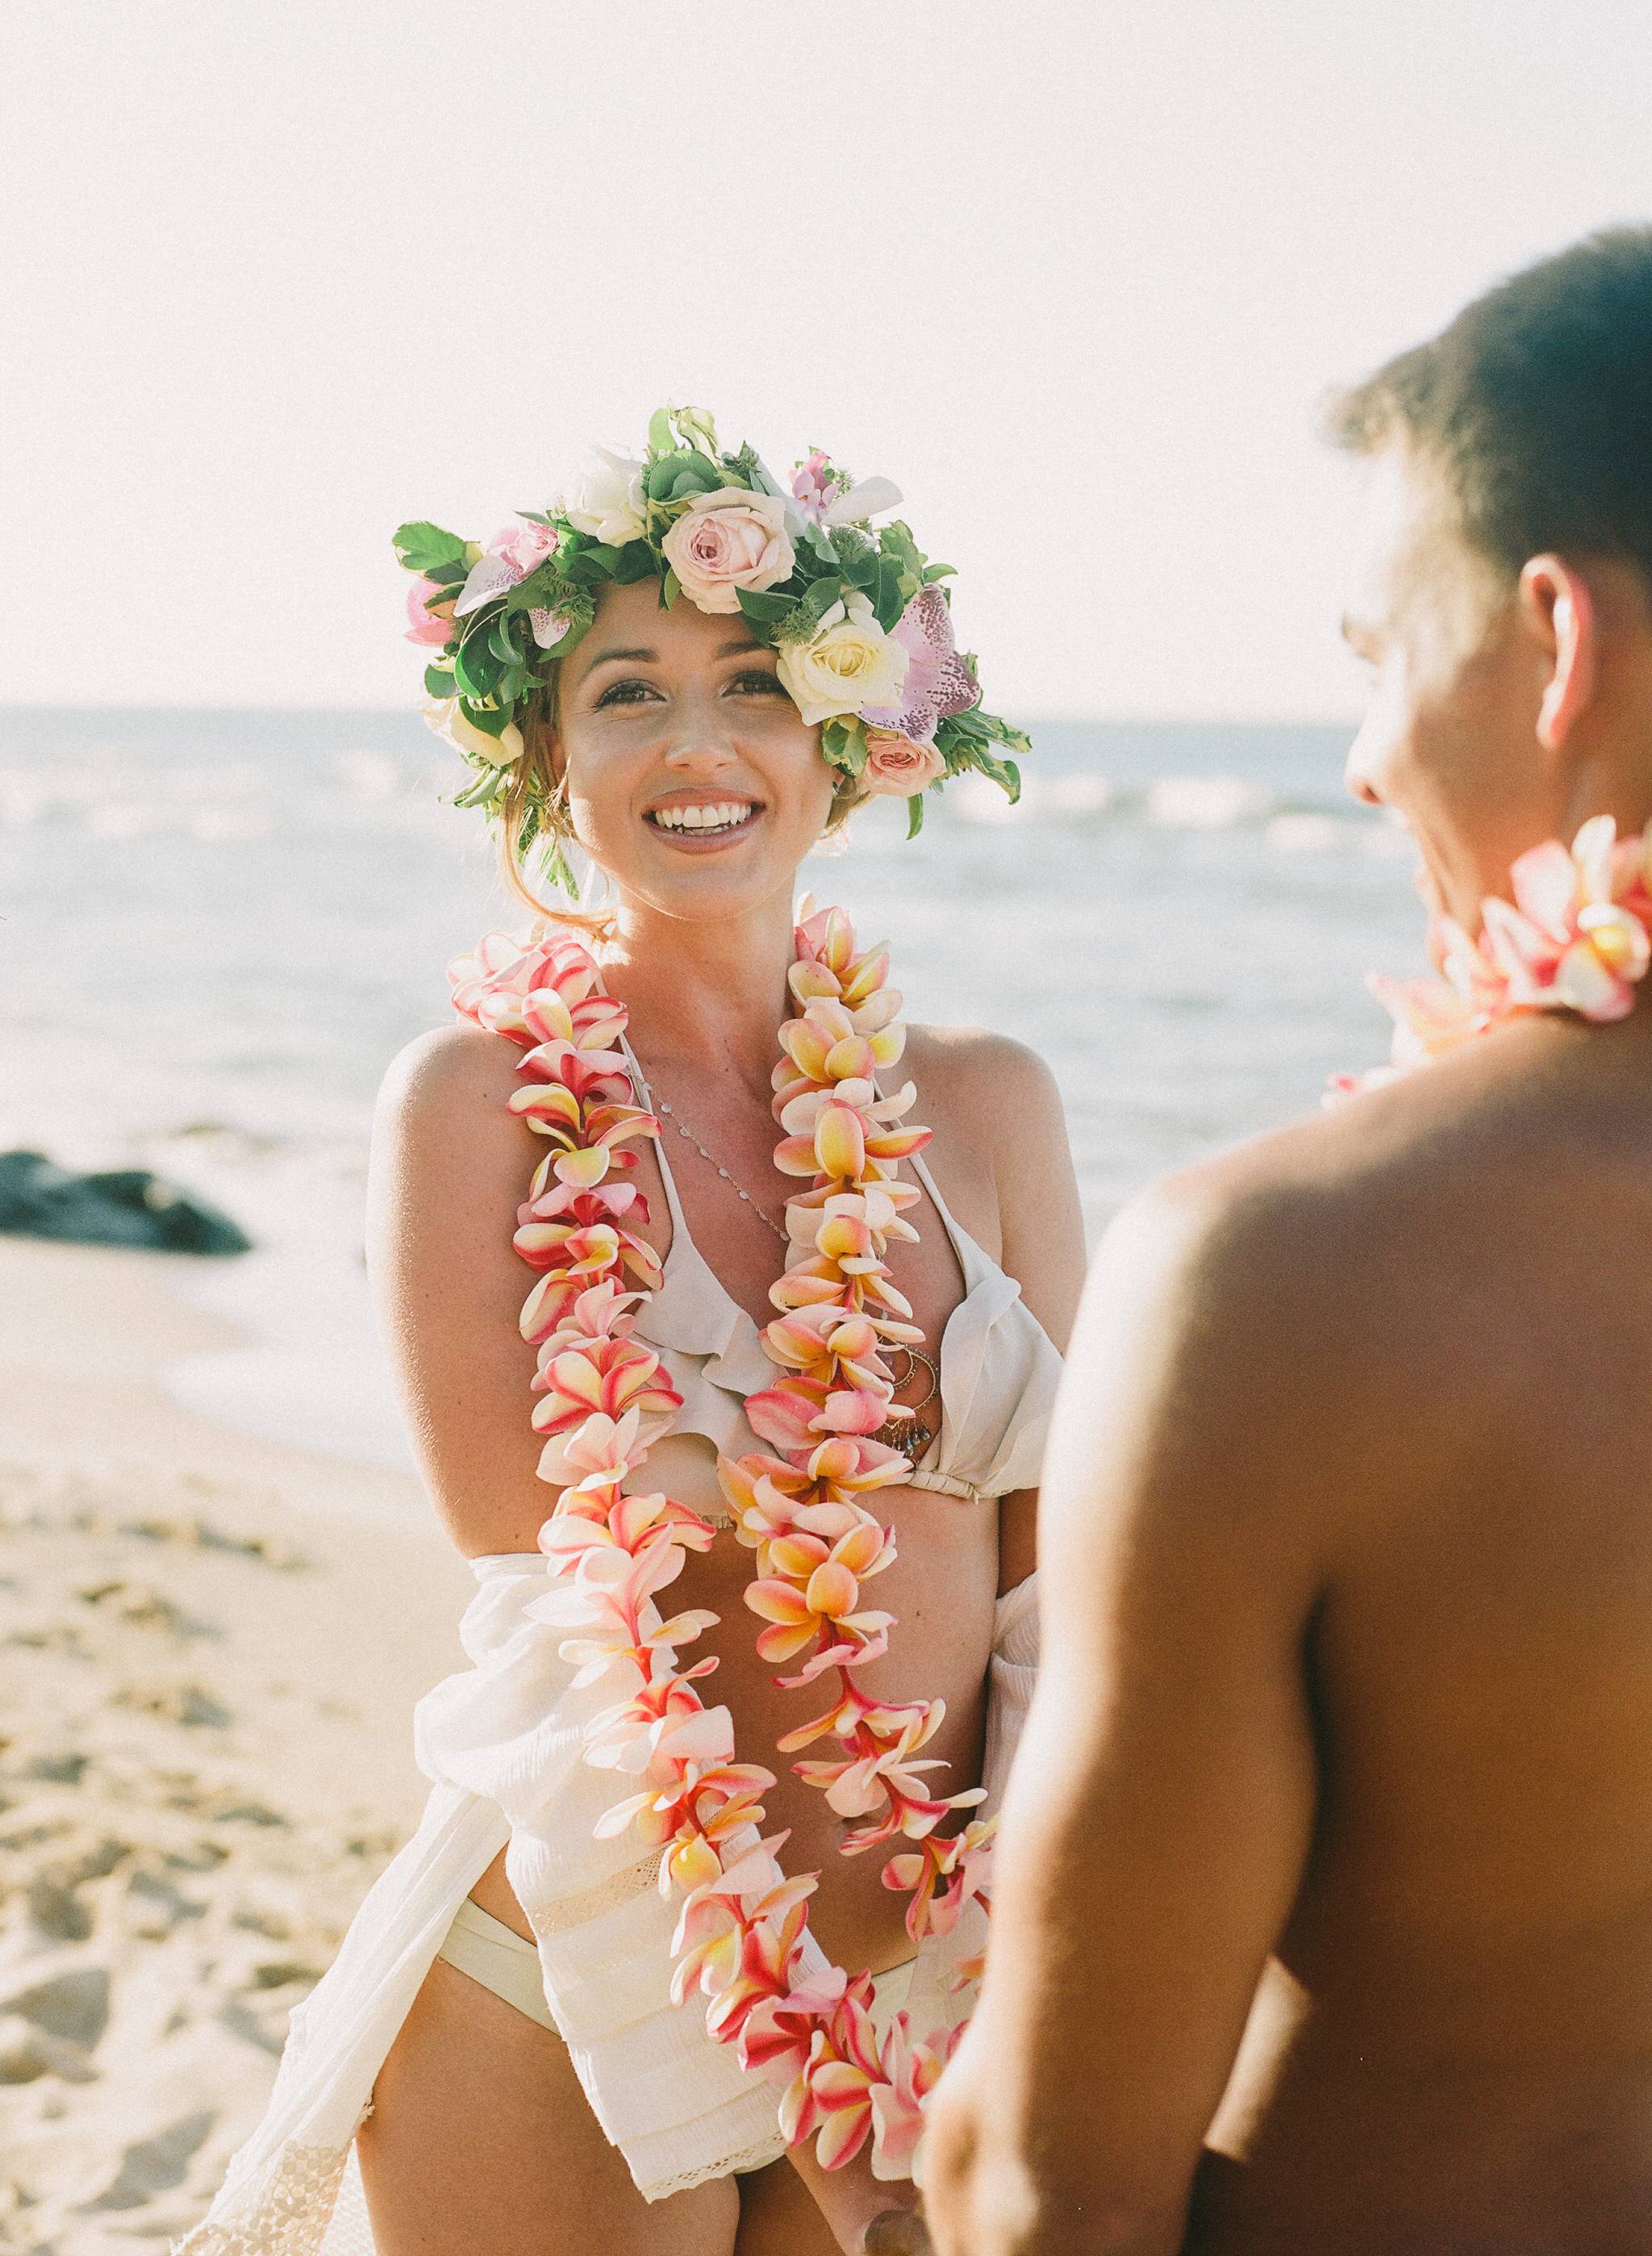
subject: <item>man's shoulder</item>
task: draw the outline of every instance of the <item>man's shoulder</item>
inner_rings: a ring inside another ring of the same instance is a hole
[[[1563,1139],[1501,1061],[1464,1058],[1337,1102],[1320,1114],[1263,1135],[1149,1186],[1123,1209],[1107,1235],[1100,1270],[1136,1280],[1165,1327],[1195,1357],[1213,1356],[1281,1416],[1297,1418],[1311,1402],[1316,1426],[1332,1414],[1375,1434],[1387,1418],[1410,1417],[1445,1369],[1471,1384],[1475,1357],[1508,1360],[1494,1311],[1521,1276],[1524,1236],[1538,1247],[1543,1232],[1529,1213],[1530,1186],[1543,1174],[1545,1150],[1564,1165]],[[1464,1321],[1479,1306],[1486,1320]]]
[[[1474,1221],[1487,1188],[1506,1174],[1528,1181],[1549,1137],[1557,1157],[1566,1146],[1564,1126],[1553,1127],[1506,1060],[1475,1054],[1445,1061],[1390,1082],[1335,1099],[1320,1112],[1255,1138],[1152,1185],[1136,1203],[1136,1225],[1150,1218],[1172,1233],[1186,1256],[1208,1263],[1232,1259],[1247,1273],[1276,1270],[1304,1285],[1317,1274],[1376,1291],[1395,1256],[1405,1258],[1407,1289],[1416,1288],[1409,1257],[1457,1234],[1456,1225]]]

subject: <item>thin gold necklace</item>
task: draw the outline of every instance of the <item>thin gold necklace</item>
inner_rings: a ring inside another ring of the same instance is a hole
[[[939,1392],[939,1371],[938,1363],[921,1350],[899,1343],[889,1349],[890,1357],[905,1357],[907,1365],[898,1377],[889,1374],[896,1388],[908,1384],[922,1368],[930,1382],[921,1399],[890,1417],[871,1438],[889,1447],[903,1448],[915,1461],[933,1438],[934,1426],[922,1414],[934,1404]],[[688,1141],[737,1195],[751,1208],[784,1244],[790,1244],[789,1232],[763,1208],[693,1132],[679,1115],[643,1077],[643,1089],[648,1107],[670,1121],[680,1137]]]
[[[647,1099],[652,1110],[669,1119],[679,1136],[689,1142],[742,1202],[747,1203],[784,1244],[790,1245],[790,1233],[736,1179],[732,1174],[698,1138],[671,1105],[655,1091],[650,1089]]]

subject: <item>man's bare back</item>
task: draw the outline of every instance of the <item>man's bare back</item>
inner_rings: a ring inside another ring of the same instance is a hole
[[[1206,2256],[1334,2251],[1340,2256],[1623,2256],[1652,2245],[1652,1416],[1634,1414],[1652,1390],[1652,1025],[1644,1015],[1616,1029],[1538,1022],[1234,1162],[1221,1195],[1257,1198],[1282,1223],[1300,1202],[1297,1244],[1280,1249],[1277,1286],[1342,1338],[1340,1416],[1366,1425],[1364,1461],[1328,1488],[1302,1482],[1297,1508],[1336,1534],[1304,1647],[1308,1699],[1322,1755],[1316,1824],[1297,1893],[1197,2179],[1187,2247]]]
[[[1046,1465],[1039,1522],[1044,1668],[1004,1812],[985,1996],[933,2106],[924,2199],[941,2256],[1644,2256],[1652,2246],[1652,1001],[1644,910],[1623,911],[1591,906],[1555,947],[1574,970],[1558,988],[1468,981],[1462,1023],[1430,1019],[1417,1071],[1149,1192],[1113,1224],[1091,1276]],[[1652,850],[1652,229],[1594,237],[1494,291],[1345,398],[1339,434],[1367,462],[1366,516],[1345,632],[1372,680],[1347,777],[1356,797],[1398,813],[1417,842],[1440,962],[1465,964],[1536,849],[1606,816]],[[1613,963],[1594,948],[1599,916],[1620,918]]]

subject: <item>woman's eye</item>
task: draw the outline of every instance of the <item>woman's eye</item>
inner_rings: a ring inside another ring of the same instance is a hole
[[[757,669],[754,669],[736,676],[730,687],[742,694],[786,694],[776,673]]]
[[[637,680],[625,680],[611,684],[596,701],[596,709],[615,705],[644,701],[656,694],[650,685]]]

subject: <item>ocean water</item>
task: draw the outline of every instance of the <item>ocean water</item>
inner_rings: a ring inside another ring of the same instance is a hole
[[[0,710],[0,1142],[39,1146],[68,1165],[147,1164],[228,1206],[258,1243],[239,1261],[176,1263],[180,1288],[250,1325],[257,1344],[173,1369],[174,1391],[208,1413],[373,1459],[405,1462],[398,1421],[377,1359],[361,1260],[362,1179],[373,1096],[385,1065],[405,1040],[446,1016],[446,963],[491,924],[510,923],[480,819],[440,803],[464,772],[413,715]],[[1038,728],[1019,807],[974,778],[953,785],[910,845],[901,808],[871,808],[804,873],[819,899],[843,901],[865,936],[889,939],[911,1017],[982,1023],[1025,1039],[1050,1060],[1063,1089],[1091,1235],[1137,1184],[1316,1105],[1329,1073],[1374,1063],[1386,1050],[1386,1024],[1361,983],[1371,968],[1413,969],[1423,934],[1404,835],[1342,792],[1346,729],[1065,723]]]

